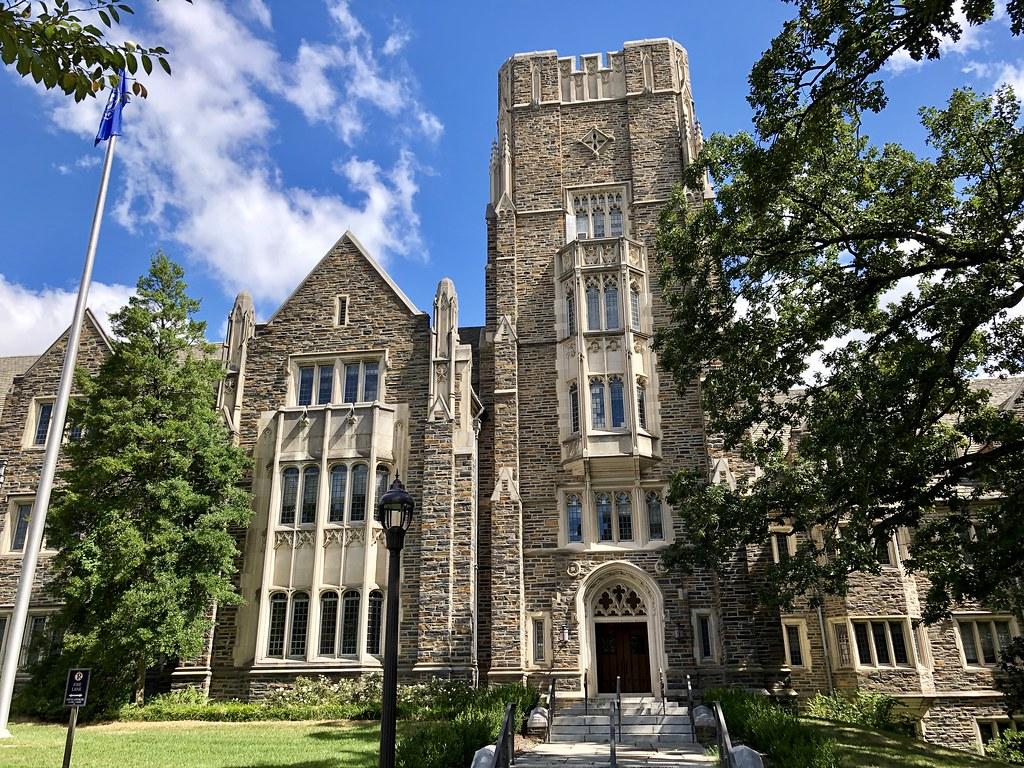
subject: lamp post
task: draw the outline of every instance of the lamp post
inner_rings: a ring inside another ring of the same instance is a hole
[[[396,475],[395,480],[379,502],[377,519],[381,524],[386,536],[386,545],[389,552],[387,609],[385,642],[379,768],[394,768],[397,709],[398,622],[400,563],[405,537],[413,518],[414,502]]]

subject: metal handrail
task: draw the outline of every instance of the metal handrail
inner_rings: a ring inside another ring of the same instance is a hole
[[[548,706],[546,742],[550,742],[551,729],[555,712],[556,698],[556,685],[554,677],[551,677],[549,681],[548,694]]]
[[[617,717],[618,739],[621,742],[622,734],[622,721],[621,682],[621,676],[616,676],[616,687],[615,706]]]
[[[511,702],[507,705],[501,730],[496,741],[494,757],[491,764],[493,768],[508,768],[515,763],[515,706],[515,702]]]
[[[659,672],[659,685],[661,689],[662,711],[662,715],[666,714],[667,688],[667,681],[664,670],[663,668],[659,667],[658,674]]]
[[[691,676],[688,672],[686,676],[688,715],[690,724],[691,737],[695,743],[696,741],[693,690]]]
[[[616,712],[619,708],[616,700],[613,700],[610,705],[609,717],[610,739],[609,737],[610,757],[610,768],[616,768],[617,764],[616,714]],[[620,738],[621,736],[621,724],[620,726]]]
[[[728,731],[723,711],[720,702],[712,702],[712,708],[715,714],[717,724],[718,738],[718,745],[720,764],[725,768],[733,768],[734,764],[732,751],[733,749],[731,740]]]
[[[585,715],[589,715],[589,697],[588,686],[589,688],[588,672],[584,670],[583,679],[583,689],[584,697]]]

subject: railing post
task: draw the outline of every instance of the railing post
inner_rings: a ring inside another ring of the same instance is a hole
[[[616,768],[617,765],[615,723],[615,713],[611,712],[609,717],[610,737],[610,764],[611,768]],[[611,707],[613,710],[617,709],[616,702],[612,701]]]
[[[687,694],[688,716],[691,728],[691,738],[694,743],[696,743],[695,727],[693,691],[691,677],[689,673],[686,676]]]
[[[622,730],[621,732],[622,724],[621,719],[622,715],[621,710],[622,705],[621,702],[621,676],[616,676],[616,697],[615,701],[616,709],[616,714],[618,733],[618,740],[621,741],[622,737]]]

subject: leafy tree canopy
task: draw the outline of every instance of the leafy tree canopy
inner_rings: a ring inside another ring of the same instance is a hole
[[[113,352],[93,378],[81,371],[78,378],[83,397],[72,402],[71,420],[82,428],[82,438],[67,445],[70,467],[64,474],[47,522],[47,541],[54,550],[52,593],[64,603],[59,619],[66,661],[96,667],[97,687],[115,703],[127,697],[142,672],[161,659],[186,659],[199,655],[210,624],[210,605],[238,602],[231,580],[238,552],[231,528],[249,524],[250,506],[247,493],[238,486],[248,461],[233,443],[215,408],[215,395],[222,367],[204,338],[205,324],[193,319],[199,303],[187,296],[182,269],[158,253],[127,306],[112,316]],[[61,681],[68,664],[46,664]]]
[[[885,105],[883,84],[871,78],[899,48],[919,57],[939,56],[936,34],[958,35],[952,0],[850,1],[800,0],[798,17],[786,25],[750,74],[757,135],[712,136],[687,174],[687,188],[701,189],[707,174],[715,181],[717,198],[696,206],[680,191],[664,216],[658,242],[672,323],[659,337],[661,360],[682,383],[702,377],[702,396],[717,446],[736,452],[748,476],[733,489],[684,472],[675,477],[670,495],[689,533],[670,558],[683,567],[719,567],[745,545],[763,545],[772,523],[792,525],[801,542],[797,555],[770,569],[764,598],[785,604],[801,593],[843,593],[850,572],[878,572],[877,550],[897,534],[913,531],[908,567],[931,577],[925,619],[939,619],[957,601],[974,598],[995,607],[1024,609],[1019,563],[1024,562],[1024,425],[1020,409],[998,409],[1002,401],[970,383],[977,375],[1024,372],[1024,323],[1011,312],[1024,301],[1024,142],[1020,104],[1007,87],[988,97],[958,89],[943,107],[920,110],[930,152],[921,157],[894,143],[876,147],[861,131],[860,116]],[[962,3],[971,23],[992,17],[992,1]],[[1024,3],[1008,5],[1014,32],[1020,33]]]
[[[107,87],[117,86],[120,70],[134,76],[141,66],[146,75],[152,74],[155,62],[169,75],[172,69],[166,57],[168,51],[160,46],[146,47],[125,41],[116,44],[106,37],[106,32],[121,23],[121,15],[135,13],[129,4],[104,0],[73,5],[67,0],[36,2],[29,0],[0,0],[0,59],[24,77],[30,76],[47,89],[59,88],[79,102]],[[131,87],[133,94],[145,98],[148,90],[135,80]]]

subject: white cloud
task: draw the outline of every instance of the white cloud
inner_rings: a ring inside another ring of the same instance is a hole
[[[76,170],[91,168],[100,165],[100,157],[97,155],[84,155],[76,159],[73,163],[65,164],[54,164],[54,168],[62,175],[69,175]]]
[[[382,53],[388,56],[394,55],[400,52],[410,41],[412,36],[409,30],[396,21],[394,29],[387,38],[382,49]]]
[[[951,36],[943,35],[939,37],[939,48],[941,56],[946,56],[952,53],[963,55],[981,48],[985,46],[985,40],[982,26],[975,26],[970,24],[963,10],[961,0],[957,0],[954,6],[953,20],[960,26],[962,32],[959,38],[955,40]],[[922,66],[927,60],[915,61],[905,49],[899,49],[888,61],[886,66],[895,73]]]
[[[120,188],[113,214],[129,230],[144,224],[185,245],[193,258],[207,266],[229,293],[247,288],[258,302],[275,302],[285,297],[341,234],[350,228],[377,258],[385,262],[397,255],[422,258],[425,254],[414,204],[417,165],[412,151],[403,147],[391,167],[348,153],[336,164],[348,183],[350,194],[288,186],[268,150],[276,138],[271,92],[292,102],[310,121],[331,121],[343,139],[352,140],[364,127],[363,104],[393,116],[408,110],[428,114],[414,101],[410,83],[383,78],[365,49],[366,32],[342,2],[330,6],[344,36],[360,42],[347,48],[303,41],[294,63],[285,62],[270,43],[254,34],[221,4],[158,3],[152,7],[156,26],[149,34],[175,53],[173,78],[155,77],[149,82],[150,98],[133,102],[125,111],[126,132],[118,147],[116,180]],[[59,126],[87,136],[93,135],[103,104],[94,99],[79,106],[51,96],[58,105],[51,114]],[[356,95],[347,97],[334,86],[346,82]],[[441,132],[440,123],[422,129],[428,135]],[[349,83],[359,74],[366,76],[358,85]]]
[[[270,10],[263,0],[248,0],[245,9],[247,14],[260,23],[265,29],[272,29],[272,19]]]
[[[4,333],[0,335],[0,356],[39,354],[49,347],[70,325],[77,296],[77,289],[72,291],[56,288],[31,289],[9,281],[0,273],[0,327],[4,327]],[[108,314],[124,306],[135,289],[124,285],[93,282],[87,304],[109,332]]]

